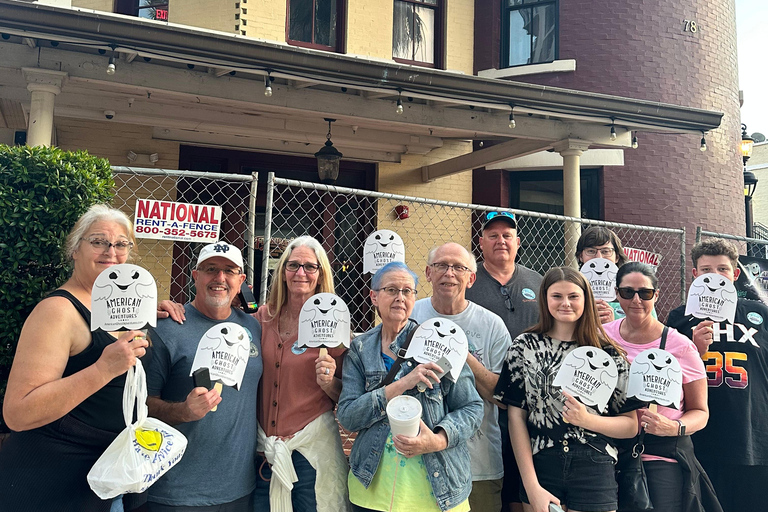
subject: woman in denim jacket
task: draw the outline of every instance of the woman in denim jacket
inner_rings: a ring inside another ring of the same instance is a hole
[[[456,384],[447,379],[439,381],[434,373],[440,368],[433,363],[422,364],[404,363],[391,384],[379,387],[396,359],[397,352],[417,324],[408,318],[414,307],[417,276],[402,263],[393,262],[378,271],[373,278],[371,299],[382,320],[381,324],[353,340],[343,366],[343,385],[337,413],[338,420],[345,429],[358,432],[350,458],[351,471],[348,480],[351,500],[355,510],[417,510],[421,512],[444,511],[461,512],[469,510],[468,499],[471,489],[470,461],[466,441],[479,428],[483,414],[482,401],[476,391],[471,370],[465,365]],[[388,400],[403,394],[416,397],[421,403],[423,411],[419,435],[415,437],[391,436],[386,410]],[[421,394],[416,387],[418,383],[424,383],[428,388]]]

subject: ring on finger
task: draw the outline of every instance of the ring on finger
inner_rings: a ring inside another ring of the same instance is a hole
[[[324,371],[325,376],[330,374],[330,370],[327,366]]]

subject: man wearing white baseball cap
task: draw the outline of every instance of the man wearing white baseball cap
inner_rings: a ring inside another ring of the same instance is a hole
[[[148,401],[149,414],[177,427],[188,438],[188,448],[181,460],[150,488],[148,499],[149,512],[193,511],[249,512],[250,497],[257,479],[255,467],[257,421],[256,414],[258,384],[262,374],[261,328],[254,317],[230,306],[244,279],[241,250],[225,242],[219,242],[202,247],[193,276],[196,292],[195,298],[184,306],[185,320],[183,325],[169,318],[158,321],[158,326],[149,333],[152,344],[152,360],[147,370]],[[228,351],[224,342],[213,348],[218,339],[211,337],[211,331],[230,346],[238,342],[227,338],[227,334],[238,331],[237,326],[244,328],[249,338],[250,350],[217,357],[225,361],[224,365],[246,364],[240,386],[224,387],[220,395],[216,389],[193,384],[192,365],[198,350]]]

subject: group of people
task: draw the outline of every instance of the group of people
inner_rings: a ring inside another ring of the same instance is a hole
[[[245,278],[240,250],[221,241],[202,248],[192,275],[197,293],[186,306],[163,300],[155,329],[117,333],[91,332],[89,304],[94,280],[106,268],[126,261],[135,242],[130,220],[118,210],[95,205],[78,221],[67,241],[67,253],[73,262],[73,276],[35,308],[22,330],[5,397],[4,416],[13,432],[0,451],[0,509],[10,511],[326,511],[413,510],[441,512],[520,510],[549,512],[552,505],[576,512],[614,512],[618,506],[614,470],[619,452],[631,448],[641,431],[646,444],[642,458],[654,511],[665,512],[758,510],[759,484],[768,480],[768,448],[761,442],[768,406],[767,308],[763,303],[739,300],[735,324],[704,321],[685,315],[682,307],[670,313],[667,327],[656,318],[655,305],[661,291],[653,268],[627,260],[617,235],[605,227],[586,228],[577,245],[576,259],[607,258],[618,264],[616,303],[596,301],[586,277],[570,267],[554,267],[543,276],[515,262],[520,242],[516,217],[508,212],[487,212],[480,237],[481,263],[462,245],[447,242],[429,252],[424,271],[432,296],[417,300],[418,277],[405,263],[392,262],[373,274],[369,299],[381,322],[352,340],[348,350],[308,348],[298,343],[299,315],[305,300],[319,292],[334,293],[333,273],[326,252],[313,237],[294,238],[277,262],[266,302],[251,316],[232,304]],[[123,427],[122,390],[126,372],[140,357],[146,366],[149,414],[175,426],[189,439],[183,458],[142,495],[126,495],[104,502],[89,490],[85,474]],[[227,321],[243,327],[251,339],[245,376],[238,389],[196,387],[190,375],[199,340],[210,328]],[[596,347],[608,352],[620,373],[606,411],[601,414],[552,384],[565,357],[577,347]],[[677,357],[683,372],[681,407],[650,409],[627,395],[628,367],[635,356],[649,348],[662,348]],[[435,316],[451,320],[465,332],[470,351],[457,379],[441,378],[437,363],[419,363],[404,356],[417,325]],[[725,241],[704,241],[692,249],[693,277],[713,271],[733,281],[738,275],[737,250]],[[392,435],[386,405],[401,394],[418,399],[423,412],[417,436]],[[349,460],[343,452],[337,423],[356,434]]]

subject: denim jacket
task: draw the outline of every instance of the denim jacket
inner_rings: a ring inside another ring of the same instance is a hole
[[[446,378],[421,394],[415,387],[404,394],[418,398],[423,408],[422,419],[431,430],[441,427],[447,434],[448,446],[445,450],[424,454],[423,459],[434,495],[441,510],[448,510],[467,499],[471,491],[470,457],[466,442],[479,428],[483,417],[483,403],[476,390],[472,372],[465,363],[456,384]],[[336,417],[345,429],[358,432],[350,457],[351,472],[367,489],[375,475],[390,431],[386,410],[385,387],[375,389],[388,374],[381,356],[381,324],[352,341],[343,365],[343,384]],[[416,325],[411,321],[399,334],[390,348],[395,354]],[[416,367],[404,362],[396,378],[401,378]]]

